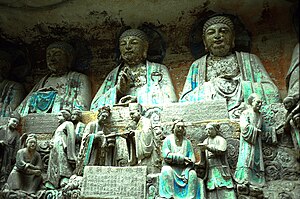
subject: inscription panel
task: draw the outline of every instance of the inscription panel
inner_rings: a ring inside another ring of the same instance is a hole
[[[98,166],[86,166],[84,170],[84,175],[82,189],[82,198],[91,199],[145,199],[146,197],[146,166],[126,167],[120,167]]]

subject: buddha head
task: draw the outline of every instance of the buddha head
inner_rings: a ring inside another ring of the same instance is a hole
[[[1,70],[0,79],[1,81],[1,78],[8,79],[6,78],[10,75],[9,74],[11,68],[12,60],[12,56],[8,53],[2,50],[0,50],[0,72]]]
[[[178,137],[182,137],[186,135],[186,133],[185,129],[186,125],[185,125],[183,120],[175,120],[173,123],[172,129],[171,130],[177,138]]]
[[[57,42],[50,44],[47,48],[46,55],[47,65],[50,71],[55,74],[57,73],[59,74],[64,73],[70,69],[72,64],[74,51],[72,46],[70,44],[63,42]]]
[[[37,144],[37,136],[34,134],[29,134],[27,138],[25,144],[26,142],[26,147],[30,150],[36,150]]]
[[[229,17],[223,16],[219,15],[221,16],[215,16],[211,18],[208,19],[205,23],[203,27],[203,42],[204,40],[205,49],[209,51],[209,53],[213,56],[222,57],[226,56],[230,54],[235,45],[234,40],[235,40],[234,27],[233,23]]]
[[[143,31],[136,29],[130,29],[123,32],[119,39],[119,46],[121,54],[122,59],[127,65],[132,66],[136,65],[145,61],[147,57],[148,45],[148,41],[147,36]]]
[[[219,134],[219,124],[215,123],[208,123],[205,128],[206,134],[207,132],[208,137],[214,138],[215,137]]]
[[[100,108],[99,108],[97,116],[98,122],[100,124],[104,124],[108,123],[110,118],[111,112],[111,110],[109,106],[104,106]]]
[[[141,116],[142,109],[140,104],[138,103],[130,103],[129,106],[129,112],[131,119],[135,121],[136,122],[138,122],[140,120]]]
[[[261,97],[257,94],[256,93],[252,93],[248,98],[248,103],[252,108],[254,111],[255,112],[259,112],[260,109],[262,105],[262,101]]]

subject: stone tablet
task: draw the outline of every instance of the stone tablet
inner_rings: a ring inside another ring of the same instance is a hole
[[[87,199],[146,199],[146,168],[148,168],[144,166],[126,167],[119,167],[97,166],[86,166],[84,170],[83,185],[82,183],[81,197]]]
[[[55,131],[59,124],[58,122],[57,115],[55,114],[48,113],[44,114],[38,113],[32,113],[34,114],[29,114],[24,117],[23,116],[22,126],[24,126],[23,131],[23,132],[38,133],[36,134],[43,133],[52,133]]]

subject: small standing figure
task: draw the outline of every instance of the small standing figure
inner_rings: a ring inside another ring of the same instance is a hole
[[[76,109],[72,111],[71,116],[71,120],[74,125],[75,134],[76,138],[76,154],[78,153],[80,146],[81,141],[84,131],[86,125],[82,122],[81,123],[82,117],[82,111],[78,109]]]
[[[206,182],[206,186],[208,191],[207,193],[208,199],[215,199],[219,198],[234,199],[236,198],[234,190],[234,187],[231,175],[229,166],[227,160],[226,152],[227,148],[227,142],[219,133],[219,124],[208,123],[205,129],[207,133],[208,137],[204,141],[203,143],[199,144],[201,152],[205,153],[206,177],[207,178]]]
[[[129,110],[131,119],[128,124],[127,129],[130,133],[129,134],[129,140],[130,146],[134,146],[128,151],[133,152],[130,155],[130,161],[129,159],[131,165],[140,165],[147,166],[149,173],[159,173],[159,164],[157,163],[159,159],[158,155],[155,149],[155,139],[154,134],[151,123],[151,120],[141,115],[142,107],[137,103],[129,103]]]
[[[254,189],[263,186],[265,182],[264,171],[264,166],[262,152],[262,144],[261,140],[262,134],[262,130],[261,130],[263,119],[261,114],[260,109],[262,105],[262,99],[256,94],[254,93],[249,96],[248,100],[249,108],[244,111],[241,115],[240,120],[240,125],[241,131],[240,140],[239,153],[238,160],[234,177],[235,180],[238,184],[238,191],[244,192],[247,188],[249,186]]]
[[[36,151],[37,143],[37,136],[34,134],[30,134],[26,140],[26,148],[20,149],[17,153],[15,166],[8,178],[7,182],[10,190],[22,190],[28,193],[28,194],[35,193],[38,191],[42,182],[42,176],[41,176],[43,165],[40,154]]]
[[[92,122],[88,123],[86,127],[82,138],[80,150],[78,156],[75,173],[78,175],[82,175],[83,173],[84,166],[88,165],[95,166],[104,165],[108,155],[112,156],[112,154],[106,154],[104,149],[108,146],[104,135],[108,135],[110,132],[107,126],[109,124],[111,112],[110,114],[110,107],[104,106],[98,110],[97,120]]]
[[[72,175],[75,164],[76,159],[75,150],[75,137],[74,124],[70,121],[71,117],[70,111],[66,110],[62,110],[58,113],[57,117],[59,121],[59,125],[54,134],[50,143],[50,148],[51,148],[48,166],[47,175],[47,180],[46,187],[50,189],[58,188],[63,187],[67,184],[70,177]]]
[[[170,199],[170,198],[183,199],[197,199],[204,198],[204,194],[202,194],[200,185],[198,180],[197,175],[194,169],[195,157],[193,148],[191,143],[185,136],[185,126],[182,120],[180,121],[175,121],[172,128],[173,133],[165,138],[162,148],[163,164],[159,181],[159,193],[160,197]]]
[[[12,114],[11,112],[10,118],[7,125],[1,126],[0,127],[0,180],[0,187],[6,182],[7,178],[11,171],[15,162],[16,154],[20,147],[20,138],[19,134],[17,130],[17,127],[20,121],[20,116],[17,112],[13,112]]]

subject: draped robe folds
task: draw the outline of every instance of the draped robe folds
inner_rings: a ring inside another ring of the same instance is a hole
[[[207,150],[205,151],[206,173],[206,186],[208,190],[207,195],[208,193],[209,198],[217,198],[236,199],[235,194],[233,189],[234,187],[229,167],[226,156],[227,144],[226,140],[222,137],[217,135],[213,138],[208,138],[204,140],[203,144],[208,144],[211,150],[211,151]]]
[[[292,96],[293,94],[298,93],[299,95],[299,42],[295,47],[293,53],[290,67],[289,68],[286,78],[286,85],[288,92],[288,96]]]
[[[261,137],[261,133],[258,132],[258,129],[261,129],[262,123],[262,116],[259,114],[256,115],[252,109],[246,109],[242,114],[240,120],[241,131],[240,140],[239,153],[238,160],[234,177],[235,181],[240,184],[248,184],[256,186],[261,186],[265,184],[263,159]]]
[[[19,149],[21,145],[19,138],[21,138],[16,130],[12,131],[10,131],[8,126],[6,125],[4,126],[0,126],[0,141],[4,141],[5,145],[4,146],[0,146],[0,180],[6,180],[13,167],[15,160],[17,152]]]
[[[167,68],[163,65],[146,61],[146,70],[147,68],[146,77],[146,84],[142,86],[137,88],[137,102],[142,105],[151,104],[159,104],[175,102],[177,101],[177,99],[173,85]],[[92,101],[91,106],[91,110],[96,111],[101,107],[106,105],[111,106],[118,103],[117,94],[117,90],[116,85],[118,80],[118,76],[121,70],[122,65],[120,65],[113,70],[112,70],[106,78]],[[161,81],[156,81],[154,74],[161,74],[162,76]]]
[[[25,90],[23,86],[19,83],[11,81],[6,80],[2,80],[4,81],[0,82],[0,117],[9,117],[10,113],[13,111],[14,111],[24,98],[25,96]]]
[[[184,162],[185,157],[189,158],[195,164],[195,157],[191,142],[185,138],[183,139],[182,146],[178,147],[175,142],[175,137],[173,133],[165,138],[162,148],[162,155],[164,160],[162,169],[161,174],[159,180],[159,194],[161,197],[179,199],[197,199],[204,198],[204,191],[197,177],[195,170],[193,169],[193,165],[186,166]],[[165,160],[171,160],[170,164]]]
[[[191,65],[183,90],[182,94],[180,98],[180,102],[191,101],[191,102],[212,100],[219,98],[226,98],[228,111],[232,112],[240,107],[242,102],[246,101],[251,93],[256,93],[261,96],[262,100],[268,104],[281,102],[280,98],[279,91],[273,82],[257,56],[243,52],[235,52],[237,62],[239,67],[240,75],[232,79],[218,78],[213,79],[216,81],[206,81],[207,71],[207,55],[204,56],[197,60]],[[218,87],[226,85],[234,85],[235,89],[227,93],[222,91],[223,90]]]
[[[37,170],[42,170],[43,166],[42,160],[40,155],[39,153],[35,151],[34,153],[30,155],[27,150],[27,148],[22,148],[24,149],[21,149],[17,152],[16,163],[14,168],[9,177],[7,181],[8,184],[10,189],[15,190],[22,190],[28,193],[33,193],[37,192],[42,182],[42,176],[40,175],[38,176],[33,174],[33,170],[30,166],[26,168],[26,164],[30,164],[40,169]],[[38,169],[33,169],[36,170]]]
[[[76,72],[70,72],[65,75],[57,78],[57,79],[61,79],[60,85],[52,90],[44,91],[39,91],[39,89],[45,88],[45,83],[46,85],[48,79],[51,78],[51,75],[47,75],[40,80],[31,91],[19,106],[18,105],[17,111],[23,116],[24,116],[30,113],[58,113],[62,109],[66,108],[71,110],[78,109],[84,111],[89,110],[91,98],[91,85],[89,80],[87,76],[83,74]]]
[[[130,139],[129,141],[129,145],[130,147],[128,151],[130,152],[130,156],[129,161],[131,165],[136,159],[137,161],[137,165],[143,166],[147,166],[148,172],[151,173],[158,173],[159,171],[159,165],[157,164],[157,160],[159,160],[159,157],[155,150],[155,141],[154,132],[152,131],[152,127],[151,120],[147,118],[142,116],[137,124],[137,128],[133,131],[135,132],[134,140]]]
[[[65,121],[57,128],[52,139],[54,145],[50,152],[47,174],[47,180],[58,189],[60,180],[64,177],[68,178],[72,176],[73,171],[72,164],[71,166],[70,161],[75,163],[76,159],[75,146],[75,135],[74,124],[69,121]]]

